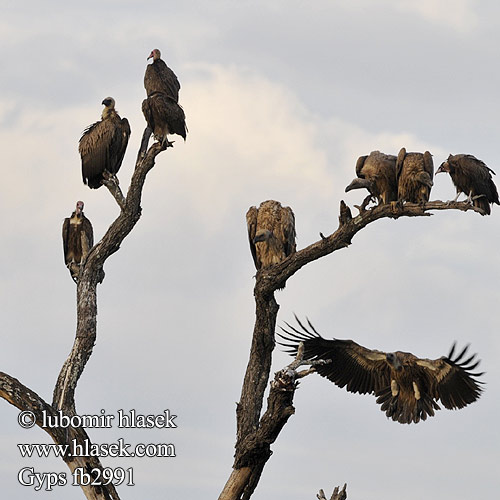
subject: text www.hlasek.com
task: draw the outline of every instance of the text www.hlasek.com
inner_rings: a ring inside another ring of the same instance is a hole
[[[131,448],[131,444],[125,443],[121,437],[116,443],[106,444],[108,443],[98,444],[85,441],[80,445],[75,438],[68,444],[36,444],[26,443],[17,445],[22,457],[28,457],[37,456],[43,458],[51,456],[58,457],[64,457],[68,455],[79,457],[93,456],[98,457],[175,457],[175,447],[173,443],[147,444],[140,443]]]

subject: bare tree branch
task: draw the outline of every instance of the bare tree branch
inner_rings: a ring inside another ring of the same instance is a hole
[[[342,490],[339,491],[339,486],[335,487],[331,497],[330,496],[330,500],[346,500],[347,498],[347,494],[346,490],[347,484],[345,483],[342,489]],[[327,499],[324,492],[321,488],[319,492],[317,495],[318,500],[327,500]]]
[[[43,423],[49,421],[56,422],[59,416],[58,412],[33,391],[14,378],[0,371],[0,396],[20,410],[32,413],[38,426],[48,433],[56,444],[69,446],[73,443],[85,449],[91,449],[92,444],[84,428],[80,427],[61,427],[43,426]],[[102,485],[82,484],[81,487],[88,500],[120,500],[113,483]],[[98,458],[93,456],[85,457],[72,455],[69,451],[63,458],[72,473],[79,468],[89,471],[103,468]]]
[[[402,203],[383,204],[367,210],[362,206],[358,215],[353,218],[349,208],[342,200],[340,205],[339,226],[335,232],[328,236],[320,235],[320,240],[293,254],[274,266],[257,271],[254,293],[256,304],[256,317],[249,360],[243,383],[240,401],[236,409],[237,425],[237,434],[235,458],[231,475],[218,500],[237,500],[250,498],[257,485],[264,467],[271,454],[270,446],[276,439],[279,433],[294,410],[292,405],[296,376],[286,382],[286,376],[281,375],[279,381],[275,379],[268,399],[266,413],[260,418],[266,385],[269,379],[277,315],[279,307],[274,297],[274,292],[284,287],[287,280],[305,265],[335,251],[350,245],[353,237],[362,229],[371,223],[383,218],[417,217],[433,215],[428,211],[435,210],[456,210],[465,211],[472,210],[484,215],[482,210],[466,202],[450,202],[434,201],[423,204]],[[283,387],[280,403],[276,394],[276,387]],[[276,425],[270,425],[269,418],[272,414]]]
[[[151,131],[147,128],[144,133],[127,196],[123,196],[115,175],[109,175],[104,179],[104,183],[121,208],[120,214],[110,226],[104,236],[90,251],[85,261],[81,266],[77,282],[77,323],[75,340],[71,352],[63,365],[54,388],[52,405],[47,403],[35,393],[7,374],[0,373],[0,396],[21,410],[32,412],[36,419],[36,423],[44,429],[57,444],[66,445],[73,442],[85,449],[91,449],[91,442],[83,427],[42,427],[44,413],[54,418],[61,416],[76,416],[75,391],[79,379],[91,355],[96,340],[97,324],[97,286],[104,278],[103,266],[109,256],[116,252],[125,238],[131,231],[141,216],[141,196],[147,174],[155,164],[156,156],[165,149],[157,142],[147,149]],[[88,500],[120,500],[112,483],[106,486],[81,485],[82,490]],[[87,457],[74,456],[67,452],[63,459],[73,473],[78,467],[89,472],[102,467],[98,458],[91,456]]]

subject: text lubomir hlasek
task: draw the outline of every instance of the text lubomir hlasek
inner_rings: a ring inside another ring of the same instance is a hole
[[[41,411],[43,419],[41,426],[51,428],[83,427],[88,428],[110,428],[114,425],[112,422],[116,423],[118,428],[176,428],[177,426],[174,421],[177,416],[172,414],[167,408],[162,414],[153,415],[151,414],[145,415],[139,414],[133,409],[126,412],[121,409],[117,411],[117,415],[107,414],[103,408],[98,415],[76,415],[70,416],[64,415],[61,410],[57,411],[55,415],[48,414],[46,410]]]

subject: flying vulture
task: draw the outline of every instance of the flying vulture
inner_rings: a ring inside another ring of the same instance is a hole
[[[104,170],[114,175],[118,172],[121,166],[131,131],[128,120],[120,117],[115,109],[115,100],[111,97],[107,97],[101,102],[105,107],[102,113],[102,119],[96,122],[85,129],[79,142],[79,150],[82,161],[82,170],[83,182],[91,188],[98,189],[102,184]]]
[[[75,283],[78,279],[80,266],[87,256],[93,245],[93,229],[91,223],[84,215],[83,210],[84,205],[83,201],[78,201],[75,210],[69,218],[65,218],[62,229],[63,247],[65,263],[68,268]]]
[[[449,173],[457,191],[457,195],[453,201],[456,201],[462,192],[468,196],[468,201],[475,206],[480,208],[489,216],[491,212],[490,204],[500,204],[497,189],[492,179],[491,173],[495,174],[484,162],[471,155],[465,154],[450,155],[445,163],[443,162],[436,173],[445,172]]]
[[[367,155],[359,157],[356,164],[356,173],[357,177],[345,188],[345,192],[355,189],[366,188],[369,192],[371,196],[377,199],[378,204],[387,204],[393,201],[397,201],[396,162],[396,157],[392,155],[387,155],[378,151],[374,151]]]
[[[431,153],[427,151],[424,153],[407,153],[404,147],[399,152],[396,164],[396,173],[398,185],[398,200],[414,203],[424,203],[429,200],[430,192],[433,185],[433,179],[434,167]]]
[[[468,346],[455,356],[455,343],[448,355],[434,360],[419,358],[410,353],[398,351],[394,352],[385,352],[367,349],[351,340],[326,340],[321,337],[310,322],[305,326],[297,319],[299,328],[295,328],[286,323],[288,329],[282,328],[284,335],[277,334],[286,341],[280,345],[287,347],[290,355],[296,355],[300,341],[304,346],[304,360],[324,360],[328,363],[315,365],[316,371],[340,387],[345,387],[350,392],[364,394],[368,393],[376,396],[376,401],[389,418],[400,423],[416,423],[434,415],[435,410],[439,410],[438,399],[448,409],[460,409],[477,400],[482,392],[481,383],[475,378],[484,374],[472,372],[479,364],[474,355],[467,357],[466,353]]]
[[[148,126],[152,131],[156,140],[158,140],[164,147],[173,145],[167,138],[167,134],[178,134],[186,141],[187,130],[184,111],[178,103],[180,84],[175,74],[166,64],[161,58],[161,52],[155,48],[147,59],[153,58],[153,63],[147,66],[144,79],[144,85],[147,93],[147,97],[142,104],[142,110]]]
[[[153,59],[153,63],[147,66],[144,78],[144,85],[148,97],[155,93],[161,93],[172,99],[176,102],[178,102],[179,91],[181,87],[177,77],[174,73],[161,58],[161,53],[159,49],[154,49],[147,59]]]
[[[248,233],[250,246],[254,262],[257,270],[271,266],[280,262],[296,251],[296,243],[295,220],[293,212],[290,207],[284,207],[277,201],[269,200],[261,203],[258,209],[254,205],[248,209],[246,216]]]

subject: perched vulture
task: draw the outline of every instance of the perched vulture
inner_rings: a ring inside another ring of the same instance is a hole
[[[261,203],[258,209],[254,206],[249,208],[246,215],[248,233],[250,246],[254,262],[257,270],[271,266],[280,262],[296,251],[296,243],[295,220],[293,212],[290,207],[284,207],[278,202],[273,200],[269,200]]]
[[[131,131],[128,120],[120,117],[115,109],[115,100],[111,97],[107,97],[101,102],[105,107],[102,113],[102,119],[85,129],[79,142],[79,150],[82,161],[82,170],[83,182],[91,188],[98,189],[102,184],[104,170],[114,175],[118,172],[121,166]]]
[[[84,202],[78,201],[76,205],[76,209],[69,218],[65,218],[62,229],[63,247],[65,263],[69,270],[74,282],[78,279],[80,265],[85,259],[93,245],[93,229],[91,223],[85,216],[83,212]]]
[[[404,147],[399,152],[396,164],[396,173],[398,185],[398,200],[414,203],[424,203],[429,200],[430,192],[433,185],[433,179],[434,167],[431,153],[427,151],[424,153],[407,153]]]
[[[152,131],[156,140],[158,140],[164,147],[173,145],[167,138],[167,134],[178,134],[186,141],[187,130],[184,111],[178,103],[179,96],[180,84],[175,74],[166,64],[161,58],[161,52],[155,48],[147,59],[153,58],[153,63],[147,66],[144,79],[144,84],[146,91],[147,97],[142,104],[142,110],[148,126]]]
[[[142,108],[143,113],[149,127],[152,131],[156,140],[160,142],[163,146],[168,146],[173,144],[167,140],[167,134],[178,134],[186,141],[187,130],[184,111],[179,104],[165,94],[161,93],[154,93],[142,102]]]
[[[174,73],[161,58],[161,54],[159,49],[154,49],[147,59],[153,58],[153,63],[147,66],[144,78],[144,85],[148,97],[155,93],[162,93],[174,100],[174,101],[178,103],[179,91],[181,87],[177,77]]]
[[[327,340],[322,338],[310,323],[305,327],[297,318],[299,329],[293,327],[286,323],[288,329],[282,328],[284,335],[277,334],[287,342],[282,344],[291,355],[296,355],[300,341],[304,346],[304,360],[324,360],[328,363],[314,365],[316,371],[340,387],[345,387],[350,392],[364,394],[373,394],[377,397],[376,401],[389,418],[400,423],[416,423],[434,415],[435,410],[439,410],[438,399],[448,409],[460,409],[477,400],[482,392],[479,381],[475,379],[484,373],[472,373],[479,363],[474,359],[476,355],[466,356],[467,346],[453,358],[455,351],[455,343],[448,355],[435,360],[421,359],[410,353],[397,351],[388,353],[363,347],[351,340]]]
[[[468,196],[469,203],[473,203],[473,205],[480,208],[489,216],[491,212],[490,204],[500,204],[497,189],[492,179],[491,173],[495,174],[484,162],[471,155],[465,154],[450,155],[446,162],[442,163],[436,173],[445,172],[449,173],[457,191],[457,195],[453,201],[456,201],[462,192]]]
[[[396,162],[396,157],[392,155],[387,155],[378,151],[373,151],[367,156],[362,156],[357,160],[356,167],[356,173],[357,177],[345,188],[345,192],[355,189],[366,188],[369,192],[371,196],[377,199],[378,204],[387,204],[393,201],[397,201]]]

